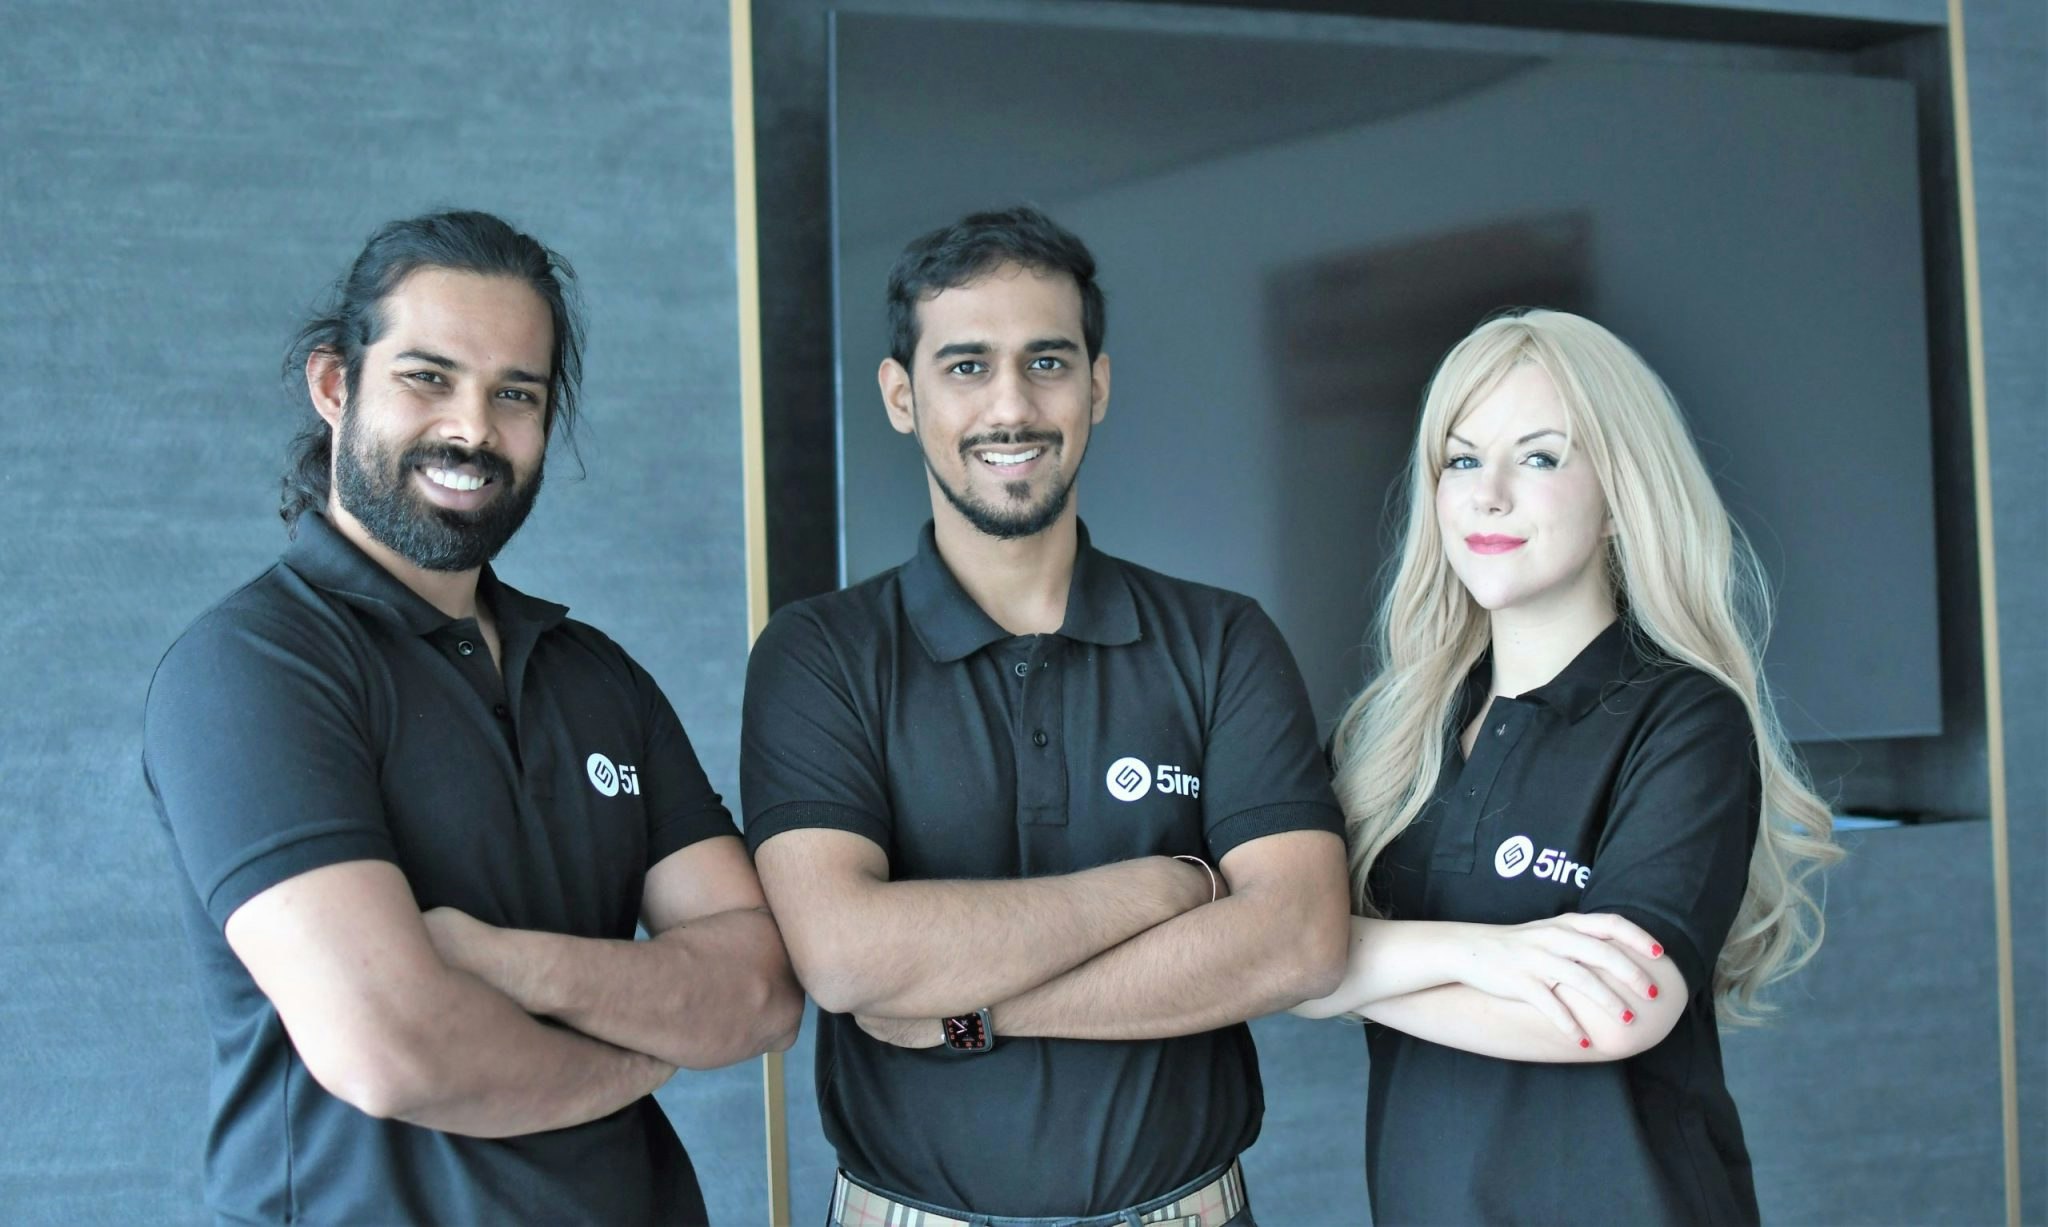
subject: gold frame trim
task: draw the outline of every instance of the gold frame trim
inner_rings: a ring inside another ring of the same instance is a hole
[[[1986,714],[1988,800],[1994,895],[2006,1223],[2019,1227],[2021,1208],[2016,1022],[2009,839],[1994,533],[1980,272],[1963,0],[1947,0],[1951,104],[1954,129],[1972,451]]]
[[[753,93],[751,0],[729,0],[736,275],[749,646],[761,634],[769,615],[758,223]],[[768,1211],[770,1227],[786,1227],[790,1222],[784,1054],[770,1051],[762,1057]]]

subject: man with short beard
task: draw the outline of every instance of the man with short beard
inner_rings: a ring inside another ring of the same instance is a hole
[[[1033,209],[973,215],[911,243],[889,277],[893,346],[878,375],[889,421],[922,449],[933,516],[911,561],[857,586],[783,608],[758,641],[749,666],[741,758],[747,835],[801,981],[821,1006],[817,1098],[841,1168],[828,1221],[835,1224],[1088,1224],[1170,1222],[1180,1227],[1243,1227],[1252,1221],[1237,1157],[1258,1135],[1263,1102],[1247,1019],[1328,993],[1342,975],[1350,933],[1342,829],[1301,680],[1275,626],[1250,599],[1150,572],[1095,549],[1076,514],[1076,475],[1108,405],[1110,374],[1094,260],[1078,239]]]
[[[163,658],[146,709],[144,771],[190,889],[181,906],[215,1043],[205,1194],[224,1222],[703,1222],[705,1210],[690,1162],[651,1093],[679,1068],[724,1065],[792,1042],[802,1003],[746,853],[668,701],[645,671],[604,635],[498,580],[488,564],[524,521],[539,491],[549,436],[573,425],[581,340],[563,289],[568,267],[535,240],[485,213],[439,213],[380,228],[292,351],[317,419],[296,439],[281,512],[293,537],[280,562],[197,619]]]

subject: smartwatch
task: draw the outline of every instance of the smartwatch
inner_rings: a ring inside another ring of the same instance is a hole
[[[972,1013],[941,1019],[942,1032],[947,1046],[956,1052],[969,1053],[984,1053],[992,1048],[994,1038],[990,1008],[984,1007]]]

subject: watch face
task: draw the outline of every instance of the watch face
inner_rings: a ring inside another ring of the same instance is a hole
[[[955,1049],[969,1051],[981,1051],[987,1047],[987,1035],[979,1013],[945,1018],[942,1022],[947,1045]]]

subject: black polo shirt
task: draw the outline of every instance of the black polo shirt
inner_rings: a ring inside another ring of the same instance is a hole
[[[547,1133],[490,1141],[370,1117],[329,1094],[307,1073],[272,1007],[225,941],[222,925],[241,904],[268,887],[323,865],[370,858],[398,864],[423,910],[448,904],[495,925],[609,939],[633,938],[647,870],[678,848],[735,830],[668,702],[650,677],[606,636],[483,572],[479,596],[495,614],[502,647],[502,678],[473,619],[451,620],[354,547],[317,513],[306,513],[281,561],[198,619],[167,652],[152,683],[146,711],[144,771],[189,884],[181,905],[215,1046],[205,1180],[208,1202],[223,1219],[268,1222],[606,1223],[699,1222],[705,1216],[693,1172],[673,1130],[651,1096],[598,1121]]]
[[[928,524],[915,559],[868,582],[780,610],[755,647],[750,663],[742,745],[742,789],[748,841],[756,847],[786,830],[823,827],[855,832],[883,848],[893,879],[1003,879],[1062,874],[1152,854],[1199,854],[1214,862],[1243,842],[1290,830],[1341,830],[1301,679],[1276,627],[1249,598],[1152,573],[1094,550],[1084,528],[1060,632],[1013,637],[989,618],[948,572]],[[1263,1102],[1252,1038],[1243,1024],[1175,1039],[1119,1043],[1000,1037],[986,1055],[900,1049],[869,1039],[850,1016],[823,1014],[817,1046],[818,1094],[825,1131],[845,1169],[867,1182],[926,1202],[1005,1215],[1093,1214],[1151,1199],[1234,1157],[1257,1138]]]
[[[1495,697],[1467,761],[1456,738],[1488,700],[1491,669],[1483,659],[1467,680],[1435,799],[1374,864],[1374,895],[1392,918],[1516,924],[1570,912],[1620,913],[1659,939],[1690,990],[1688,1008],[1664,1042],[1628,1060],[1586,1064],[1521,1063],[1474,1055],[1369,1024],[1368,1182],[1376,1224],[1499,1223],[1755,1223],[1758,1213],[1740,1122],[1725,1083],[1712,1002],[1712,970],[1744,894],[1758,823],[1761,789],[1751,722],[1738,695],[1701,671],[1655,659],[1618,620],[1547,685],[1514,698]]]

